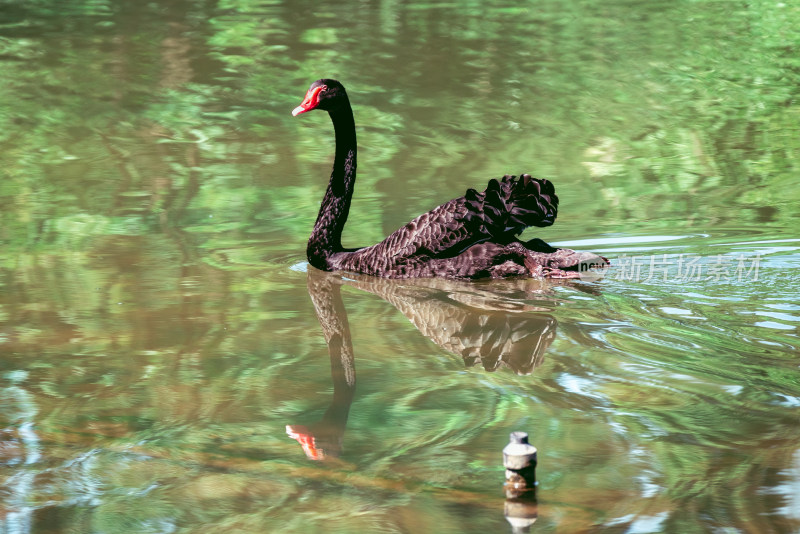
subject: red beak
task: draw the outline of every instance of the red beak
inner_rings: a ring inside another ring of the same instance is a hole
[[[292,111],[292,115],[296,116],[302,113],[315,109],[319,104],[319,93],[327,87],[324,86],[319,86],[309,89],[302,103]]]

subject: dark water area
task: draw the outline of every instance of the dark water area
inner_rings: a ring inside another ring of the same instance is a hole
[[[792,3],[695,1],[379,2],[184,1],[143,3],[97,0],[0,4],[0,533],[337,532],[512,532],[504,513],[502,450],[511,431],[526,430],[539,451],[537,501],[519,521],[533,532],[799,533],[800,529],[800,231],[800,136],[800,7]],[[370,245],[420,213],[506,173],[551,178],[561,199],[556,225],[523,234],[611,258],[609,271],[580,281],[515,280],[463,283],[430,280],[390,281],[314,270],[305,263],[305,247],[330,172],[334,133],[324,112],[290,116],[313,79],[340,78],[351,95],[359,137],[359,175],[344,246]]]

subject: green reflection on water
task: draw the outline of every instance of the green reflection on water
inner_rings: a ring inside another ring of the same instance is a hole
[[[212,2],[126,3],[114,1],[2,4],[1,48],[0,180],[0,374],[0,471],[4,532],[332,531],[504,532],[499,454],[510,430],[528,430],[540,451],[539,517],[533,531],[703,532],[716,529],[791,532],[798,530],[798,294],[797,188],[800,9],[788,2],[579,2],[352,3]],[[561,199],[559,222],[540,236],[563,243],[597,240],[584,246],[612,258],[615,267],[601,281],[555,285],[478,284],[437,289],[338,281],[349,319],[358,387],[343,395],[305,283],[304,250],[329,170],[333,147],[329,121],[321,114],[300,122],[288,115],[312,80],[333,75],[348,85],[359,128],[361,171],[345,245],[372,244],[423,210],[505,173],[527,172],[554,179]],[[622,257],[660,258],[760,256],[760,280],[676,279],[674,262],[667,280],[622,277]],[[324,462],[312,462],[285,432],[285,425],[313,427],[322,420],[328,438],[340,441]]]

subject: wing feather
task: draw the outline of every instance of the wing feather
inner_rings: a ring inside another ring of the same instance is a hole
[[[451,200],[418,217],[399,229],[375,247],[381,246],[383,255],[409,257],[423,255],[434,257],[446,257],[455,255],[475,244],[486,241],[504,242],[509,240],[530,226],[544,227],[554,224],[557,213],[558,200],[552,183],[544,179],[534,179],[530,175],[514,176],[506,175],[500,180],[492,179],[482,193],[470,188],[464,196]]]
[[[351,252],[336,254],[331,258],[333,268],[369,273],[404,272],[404,265],[411,269],[413,264],[419,264],[431,259],[454,257],[475,244],[486,242],[504,244],[513,241],[514,237],[530,226],[544,227],[554,224],[557,213],[558,200],[552,183],[545,179],[536,179],[526,174],[519,177],[508,175],[499,180],[491,179],[482,193],[470,188],[463,196],[449,201],[417,217],[390,235],[378,244]]]

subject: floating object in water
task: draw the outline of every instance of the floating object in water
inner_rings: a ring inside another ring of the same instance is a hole
[[[537,463],[537,449],[528,442],[528,433],[518,431],[510,433],[510,442],[503,450],[503,462],[506,469],[506,486],[522,491],[533,489],[535,485],[535,471]]]
[[[537,464],[537,449],[528,442],[528,433],[518,431],[510,433],[510,442],[503,450],[503,460],[506,478],[505,488],[506,498],[504,506],[504,514],[514,533],[522,533],[529,532],[530,527],[538,517],[538,508],[535,491],[535,471]]]

